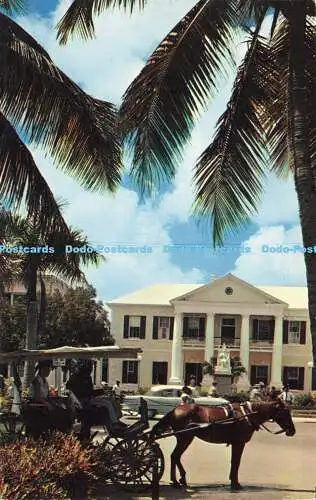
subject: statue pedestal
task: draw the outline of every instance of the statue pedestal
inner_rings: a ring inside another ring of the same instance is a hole
[[[217,383],[217,390],[219,395],[222,396],[226,394],[231,394],[232,390],[232,384],[231,375],[226,373],[220,372],[216,372],[215,370],[215,380]]]

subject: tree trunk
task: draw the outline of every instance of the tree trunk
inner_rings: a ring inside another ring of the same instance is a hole
[[[26,349],[36,349],[37,343],[38,317],[37,285],[37,267],[35,262],[30,259],[27,276],[27,313],[26,336]],[[23,385],[24,389],[28,388],[34,376],[35,372],[35,365],[34,361],[25,361]]]
[[[309,311],[313,350],[313,358],[315,364],[316,348],[316,255],[307,251],[308,247],[316,251],[315,229],[316,225],[316,186],[311,164],[309,141],[309,126],[308,81],[305,74],[306,62],[305,50],[306,8],[307,2],[303,0],[289,7],[290,38],[289,107],[289,137],[291,166],[294,172],[295,186],[298,198],[301,225],[307,278]]]

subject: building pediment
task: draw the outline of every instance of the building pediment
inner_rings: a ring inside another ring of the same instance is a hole
[[[231,274],[229,274],[221,278],[215,279],[211,282],[187,293],[181,296],[176,297],[170,302],[174,303],[178,302],[223,303],[232,304],[236,303],[255,304],[286,304],[286,303],[254,286],[242,280]]]

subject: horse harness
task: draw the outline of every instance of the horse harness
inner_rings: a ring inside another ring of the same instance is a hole
[[[255,413],[253,410],[252,405],[250,401],[243,403],[240,404],[240,407],[243,414],[249,426],[254,426],[249,420],[248,416]],[[261,428],[272,434],[277,435],[281,434],[285,432],[286,431],[282,429],[278,431],[272,431],[268,428],[266,427],[264,423],[262,423],[256,426],[255,425],[257,432]],[[245,411],[245,406],[249,411],[250,412]]]

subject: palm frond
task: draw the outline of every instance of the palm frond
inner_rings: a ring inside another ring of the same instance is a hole
[[[290,65],[289,24],[286,19],[279,24],[271,41],[271,64],[274,64],[274,73],[275,77],[271,79],[270,88],[271,99],[266,101],[265,126],[267,133],[271,159],[271,168],[278,176],[283,177],[288,176],[293,168],[291,163],[290,144],[293,140],[294,131],[291,130],[291,123],[288,117],[289,110],[292,108],[291,90],[289,86],[290,78]],[[315,164],[316,158],[316,98],[314,90],[316,83],[315,55],[316,51],[316,26],[308,21],[306,27],[305,45],[306,49],[304,56],[306,63],[306,72],[308,87],[306,90],[306,98],[309,103],[309,114],[306,118],[309,124],[310,151],[312,164]]]
[[[68,228],[58,205],[50,188],[38,168],[31,153],[22,141],[16,131],[0,111],[0,197],[6,200],[10,205],[13,210],[19,208],[22,202],[26,205],[28,217],[37,218],[43,231],[59,230],[67,234]]]
[[[225,75],[225,64],[228,60],[233,65],[229,48],[234,28],[237,22],[234,0],[200,0],[171,31],[156,49],[141,72],[125,92],[120,113],[120,121],[121,129],[127,145],[133,151],[133,160],[131,174],[142,193],[159,186],[162,180],[170,181],[175,174],[176,166],[182,160],[182,150],[201,111],[211,94],[218,90],[219,77]]]
[[[97,266],[104,262],[105,258],[95,251],[84,253],[66,252],[66,246],[81,247],[87,246],[91,247],[85,235],[80,231],[69,227],[67,233],[56,230],[48,232],[43,232],[38,220],[25,218],[18,214],[11,213],[6,216],[0,218],[0,230],[5,236],[6,243],[15,246],[41,247],[45,245],[53,248],[53,252],[44,253],[40,252],[36,253],[25,253],[19,256],[20,264],[20,275],[27,286],[28,282],[30,269],[35,269],[43,276],[48,273],[62,278],[71,283],[86,283],[86,279],[84,274],[81,270],[81,266],[85,266],[92,265]]]
[[[15,23],[6,17],[9,28],[0,32],[0,64],[7,70],[0,72],[0,106],[2,111],[14,126],[19,126],[31,142],[42,145],[53,158],[55,164],[74,177],[87,189],[114,191],[121,181],[121,150],[117,130],[117,113],[114,105],[91,97],[83,92],[77,85],[55,66],[49,58],[30,41],[30,36],[21,28],[13,30]],[[1,21],[5,24],[4,15]]]
[[[57,25],[57,39],[61,45],[65,45],[73,34],[77,32],[81,38],[87,40],[95,37],[95,32],[94,17],[98,16],[107,9],[119,7],[117,8],[129,9],[131,14],[138,5],[139,9],[142,10],[145,6],[148,0],[73,0],[73,2]]]
[[[242,24],[247,24],[251,21],[258,23],[262,19],[262,15],[267,11],[267,0],[237,0],[237,9],[240,16],[240,20]]]
[[[25,12],[25,8],[24,7],[25,1],[23,0],[0,0],[0,10],[4,11],[10,15],[18,13],[21,14]]]
[[[202,154],[198,161],[194,178],[196,187],[196,199],[194,207],[195,214],[203,218],[207,217],[212,218],[214,246],[222,244],[226,233],[233,233],[239,226],[247,223],[255,211],[263,189],[263,182],[266,164],[266,140],[264,131],[261,121],[261,114],[266,98],[266,94],[271,76],[269,63],[270,55],[269,47],[259,38],[257,30],[236,78],[231,99],[224,114],[219,119],[214,140]]]

